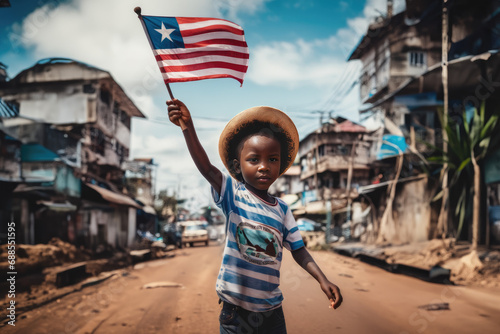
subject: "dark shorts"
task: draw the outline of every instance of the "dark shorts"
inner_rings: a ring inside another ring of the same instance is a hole
[[[286,334],[286,326],[282,306],[273,310],[265,312],[252,312],[231,304],[222,301],[223,306],[219,317],[220,327],[220,334]]]

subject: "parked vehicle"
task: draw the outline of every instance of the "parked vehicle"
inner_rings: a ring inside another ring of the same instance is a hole
[[[177,224],[173,223],[170,223],[163,226],[163,242],[167,245],[173,245],[177,247],[178,248],[182,248],[182,230]]]
[[[204,243],[207,247],[209,243],[209,238],[207,228],[207,223],[204,221],[187,221],[179,223],[182,228],[182,244],[185,245],[189,244],[192,247],[196,243]]]
[[[147,241],[152,243],[158,241],[162,242],[163,241],[162,237],[158,233],[154,235],[149,231],[145,231],[137,230],[137,237],[139,241],[143,240],[147,240]]]
[[[304,218],[298,218],[296,222],[297,222],[298,229],[301,231],[322,231],[321,224],[310,219]]]

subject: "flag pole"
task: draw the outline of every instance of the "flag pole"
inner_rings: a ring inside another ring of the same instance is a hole
[[[154,50],[153,45],[152,43],[145,24],[142,17],[141,11],[141,7],[136,7],[135,6],[134,11],[138,16],[142,25],[149,43],[152,51],[153,49]],[[187,128],[185,124],[182,119],[183,118],[179,118],[179,124],[181,128],[182,131],[186,130]],[[172,100],[174,99],[169,83],[166,83],[166,85],[169,95]],[[153,52],[154,55],[154,51],[153,50]]]

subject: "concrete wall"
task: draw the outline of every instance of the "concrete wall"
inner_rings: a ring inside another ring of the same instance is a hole
[[[87,102],[89,97],[83,93],[76,93],[72,90],[67,89],[67,91],[53,92],[37,92],[31,93],[28,99],[20,100],[20,115],[26,117],[41,120],[46,123],[57,124],[68,124],[72,123],[81,124],[88,122]]]
[[[137,213],[137,209],[129,207],[128,210],[128,229],[127,242],[127,246],[131,246],[134,242],[136,234],[137,229],[136,224]]]
[[[429,240],[431,225],[431,205],[432,187],[429,183],[427,178],[416,180],[398,184],[392,208],[392,216],[390,215],[386,222],[381,220],[379,230],[379,242],[403,243],[409,243]],[[379,212],[380,217],[383,212]]]
[[[91,238],[100,243],[105,242],[113,247],[121,247],[125,248],[131,246],[134,241],[136,230],[136,209],[134,208],[119,206],[110,211],[95,210],[91,210],[89,231]],[[104,225],[103,231],[105,231],[104,240],[97,240],[99,225]]]

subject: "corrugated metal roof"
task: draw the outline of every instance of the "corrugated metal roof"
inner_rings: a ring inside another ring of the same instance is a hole
[[[0,118],[11,118],[18,117],[19,115],[19,110],[18,106],[12,103],[9,103],[0,98]]]
[[[21,162],[40,162],[59,161],[61,160],[60,156],[41,145],[36,143],[32,143],[28,144],[21,145]]]
[[[39,61],[33,66],[22,71],[11,80],[12,84],[22,85],[27,84],[56,82],[73,81],[96,81],[109,84],[108,88],[119,103],[121,109],[131,117],[145,117],[119,84],[115,81],[110,72],[103,70],[91,65],[75,60],[68,58],[46,58]]]
[[[105,201],[121,205],[132,207],[145,210],[137,203],[131,198],[123,194],[116,193],[112,191],[90,183],[85,183],[86,186],[92,189],[98,193]]]
[[[340,123],[335,126],[335,130],[339,132],[358,132],[363,133],[367,132],[365,127],[361,125],[354,123],[349,120],[347,120],[341,123]]]

